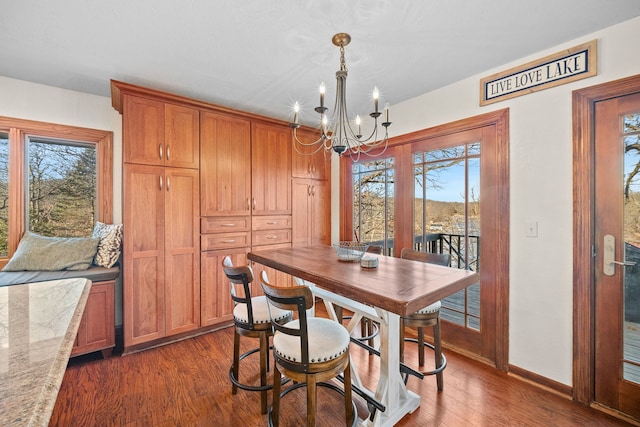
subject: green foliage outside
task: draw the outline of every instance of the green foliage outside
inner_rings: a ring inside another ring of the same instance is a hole
[[[24,188],[28,190],[27,210],[28,214],[28,229],[32,232],[47,236],[84,237],[91,235],[96,219],[97,192],[96,151],[93,146],[32,139],[28,144],[27,181]],[[9,152],[8,135],[0,133],[0,256],[8,256],[8,158]]]

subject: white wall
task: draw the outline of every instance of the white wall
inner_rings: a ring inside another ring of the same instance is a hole
[[[640,40],[640,17],[631,20],[483,73],[441,89],[392,106],[393,124],[391,130],[395,136],[504,108],[510,109],[510,252],[509,363],[567,385],[572,385],[572,125],[571,91],[640,73],[640,56],[631,52],[633,41]],[[575,82],[479,108],[479,82],[481,78],[588,41],[598,38],[598,75]],[[525,237],[525,226],[528,221],[538,221],[538,238]]]

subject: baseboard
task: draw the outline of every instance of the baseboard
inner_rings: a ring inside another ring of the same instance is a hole
[[[573,389],[572,387],[558,382],[532,372],[510,364],[508,368],[509,369],[508,374],[509,375],[536,386],[568,399],[572,399],[573,393]]]

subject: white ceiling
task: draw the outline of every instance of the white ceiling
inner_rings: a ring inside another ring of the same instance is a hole
[[[367,114],[370,110],[371,91],[375,85],[380,89],[382,101],[392,105],[443,86],[640,15],[640,0],[484,0],[170,0],[0,0],[0,75],[109,97],[109,79],[121,80],[267,116],[289,119],[293,101],[299,101],[306,110],[301,119],[312,123],[316,115],[310,111],[318,104],[317,86],[323,81],[327,84],[327,105],[332,106],[335,88],[335,72],[339,66],[339,51],[330,41],[337,32],[348,32],[353,38],[345,54],[348,70],[348,100],[351,113]]]

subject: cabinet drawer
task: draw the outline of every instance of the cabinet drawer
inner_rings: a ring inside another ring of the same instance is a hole
[[[291,228],[292,220],[290,215],[277,215],[273,216],[252,216],[252,230],[256,231],[263,230],[270,230]]]
[[[201,250],[203,251],[220,249],[250,246],[250,232],[237,232],[235,233],[229,233],[209,234],[201,236]]]
[[[265,230],[257,231],[253,232],[253,246],[270,245],[274,244],[287,243],[291,242],[291,229],[284,229],[282,230]]]
[[[201,234],[218,233],[224,233],[242,231],[250,231],[250,216],[244,217],[201,217]]]

